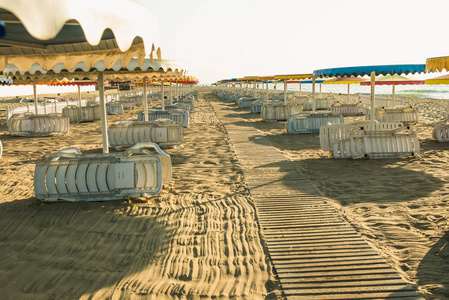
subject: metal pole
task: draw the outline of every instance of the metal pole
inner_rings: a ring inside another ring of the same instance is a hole
[[[299,82],[299,92],[301,92],[301,82]]]
[[[284,104],[287,104],[287,83],[285,79],[284,80]]]
[[[162,111],[166,110],[165,109],[164,91],[164,82],[162,79],[161,84],[161,95]]]
[[[120,92],[120,85],[121,84],[117,83],[118,94],[117,95],[117,101],[120,101],[120,95],[121,97]]]
[[[313,100],[312,105],[312,112],[315,113],[316,106],[315,91],[315,77],[313,74],[312,81],[312,102]]]
[[[266,99],[268,102],[269,98],[269,88],[268,84],[269,86],[269,82],[267,79],[266,86]]]
[[[147,92],[147,86],[146,81],[147,83],[147,78],[146,75],[143,79],[143,95],[142,95],[144,103],[144,121],[148,121],[148,109]]]
[[[102,139],[103,141],[103,153],[109,153],[108,137],[107,126],[107,119],[105,102],[104,93],[104,87],[103,72],[99,72],[98,76],[99,94],[100,105],[101,119]]]
[[[395,105],[395,86],[393,83],[392,90],[392,107],[396,106]]]
[[[371,91],[370,100],[371,104],[370,117],[370,126],[371,126],[370,130],[374,130],[374,125],[375,121],[374,118],[375,100],[375,71],[372,71],[371,74]]]
[[[78,85],[78,105],[81,106],[81,96],[80,85]]]
[[[37,116],[38,112],[38,104],[37,97],[36,84],[37,83],[33,82],[33,93],[34,97],[35,109],[35,113]]]
[[[348,99],[348,104],[350,101],[350,84],[348,83],[347,89]]]
[[[169,85],[170,89],[169,87],[170,101],[170,105],[173,105],[172,89],[172,81],[170,81]]]

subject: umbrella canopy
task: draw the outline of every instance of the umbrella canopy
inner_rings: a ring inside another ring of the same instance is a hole
[[[363,76],[369,74],[371,75],[371,109],[370,113],[371,127],[374,128],[374,115],[375,99],[374,95],[375,87],[375,75],[400,74],[408,74],[421,73],[425,71],[425,64],[406,64],[404,65],[388,65],[366,66],[346,67],[338,68],[334,68],[315,70],[313,73],[315,77],[326,77],[359,76]]]
[[[370,75],[374,72],[376,76],[380,75],[395,74],[411,74],[424,72],[425,68],[425,64],[405,64],[403,65],[380,65],[366,66],[344,67],[334,68],[315,70],[313,73],[315,77],[328,78],[328,77],[357,76],[361,76]]]
[[[375,80],[375,85],[392,85],[392,105],[394,108],[395,94],[395,86],[398,85],[417,85],[424,84],[424,80],[419,80],[405,76],[397,74],[393,74],[393,75],[388,74],[388,75],[377,77]],[[359,84],[366,86],[372,84],[369,82],[363,82]]]
[[[50,83],[51,86],[90,86],[97,85],[98,83],[97,81],[79,80],[61,80],[59,81],[55,81]]]
[[[363,81],[367,81],[367,79],[360,77],[356,77],[352,76],[348,77],[349,76],[345,76],[341,77],[338,77],[329,79],[324,81],[323,84],[347,84],[347,90],[348,102],[350,102],[350,84],[359,84],[363,82]]]
[[[6,78],[8,77],[1,76],[0,79],[0,84],[4,86],[5,85],[11,85],[13,82],[14,81],[10,78]]]
[[[66,69],[71,70],[78,62],[85,62],[87,68],[91,68],[99,61],[104,61],[109,69],[118,59],[125,60],[123,64],[127,65],[131,57],[137,57],[141,62],[147,54],[152,56],[155,51],[160,57],[160,49],[156,50],[154,44],[158,40],[156,18],[147,8],[133,1],[103,0],[95,1],[81,0],[77,1],[65,0],[52,1],[40,0],[33,1],[19,0],[12,1],[6,0],[0,0],[0,12],[4,22],[7,34],[0,42],[0,70],[12,63],[22,71],[26,72],[35,64],[46,70],[50,70],[56,63],[63,63]]]
[[[313,74],[287,74],[283,75],[276,75],[274,76],[275,80],[282,80],[284,83],[284,100],[285,104],[287,100],[287,94],[286,96],[287,88],[287,83],[294,80],[298,80],[312,78],[313,76]]]
[[[425,80],[425,84],[434,85],[436,85],[449,84],[449,74],[447,75],[439,76],[434,78],[428,79]]]
[[[105,103],[104,98],[104,70],[112,70],[118,73],[122,72],[122,67],[130,64],[133,58],[137,56],[137,67],[142,67],[145,57],[149,54],[151,61],[154,51],[160,57],[160,50],[155,50],[154,44],[157,40],[157,26],[154,15],[145,7],[133,1],[127,0],[99,0],[95,1],[83,0],[74,1],[70,0],[49,1],[45,0],[28,1],[24,0],[0,0],[0,12],[5,23],[7,35],[0,42],[0,69],[5,73],[6,68],[13,68],[17,71],[6,71],[12,74],[28,75],[45,74],[52,80],[65,78],[72,79],[82,79],[96,73],[96,78],[90,78],[98,81],[99,85],[103,142],[103,149],[105,153],[109,152]],[[72,73],[80,72],[76,77],[67,77]],[[26,81],[37,78],[25,77]],[[34,84],[34,92],[36,100],[36,88]]]
[[[427,73],[434,72],[440,72],[445,71],[443,70],[449,71],[449,56],[442,56],[444,57],[440,57],[430,58],[426,59],[426,71]]]
[[[419,80],[405,76],[396,74],[392,75],[388,75],[377,77],[375,80],[375,84],[378,85],[415,85],[424,84],[424,80]],[[359,83],[365,86],[372,84],[368,81],[364,82]]]
[[[355,77],[351,76],[351,77],[344,76],[342,77],[338,77],[329,79],[324,81],[323,84],[360,84],[360,83],[368,80],[368,79],[360,77]]]
[[[84,63],[80,62],[71,70],[64,69],[61,64],[57,64],[50,70],[45,70],[36,65],[27,72],[21,72],[17,66],[11,64],[2,70],[4,74],[10,76],[14,82],[53,81],[64,78],[70,80],[96,80],[98,76],[98,71],[102,72],[105,79],[112,81],[129,80],[140,80],[145,76],[149,78],[170,77],[176,77],[184,75],[186,71],[184,65],[178,62],[171,60],[151,61],[151,59],[144,59],[140,66],[137,58],[132,58],[127,65],[123,65],[121,61],[117,61],[111,68],[107,68],[103,61],[96,63],[94,69],[87,69]]]

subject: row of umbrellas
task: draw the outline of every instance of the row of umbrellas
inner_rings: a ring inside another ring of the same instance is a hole
[[[427,80],[415,80],[401,75],[429,72],[437,72],[445,70],[449,71],[449,57],[428,58],[426,64],[394,65],[361,66],[351,67],[333,68],[316,70],[311,74],[295,74],[289,75],[259,76],[249,76],[241,78],[226,79],[217,82],[217,85],[235,86],[238,84],[247,83],[266,82],[268,91],[268,82],[284,82],[284,100],[286,97],[286,84],[289,82],[298,82],[307,83],[311,82],[303,80],[312,78],[312,94],[314,99],[313,110],[315,114],[315,84],[321,79],[323,84],[348,84],[348,96],[349,94],[349,84],[371,85],[371,107],[374,107],[375,97],[374,89],[375,85],[393,85],[393,95],[395,85],[414,84],[449,84],[449,76],[446,75]],[[370,81],[362,77],[366,75],[370,75]],[[370,116],[373,123],[374,117]],[[332,79],[323,80],[330,77]],[[371,113],[375,113],[372,108]]]
[[[103,152],[108,153],[107,124],[104,93],[104,81],[142,81],[144,93],[144,106],[147,111],[146,86],[149,81],[171,82],[192,80],[186,78],[188,72],[183,64],[175,61],[162,59],[162,53],[158,45],[158,26],[156,18],[148,8],[132,0],[77,0],[60,0],[56,1],[40,0],[29,1],[25,0],[0,0],[0,15],[3,22],[0,23],[0,35],[4,35],[0,41],[0,70],[6,78],[11,79],[15,83],[32,83],[34,88],[34,95],[36,100],[36,84],[42,82],[58,82],[62,80],[75,83],[87,81],[98,83],[101,108],[101,123],[103,139]]]

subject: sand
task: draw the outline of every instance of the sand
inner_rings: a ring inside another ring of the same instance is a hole
[[[71,134],[63,137],[21,138],[9,136],[4,121],[0,122],[0,137],[4,146],[4,155],[0,160],[0,264],[0,288],[3,299],[73,299],[80,298],[103,299],[107,298],[142,299],[243,299],[282,298],[256,220],[255,212],[237,159],[228,140],[226,132],[207,101],[200,97],[182,146],[166,151],[172,156],[174,181],[160,196],[132,201],[118,201],[91,203],[43,203],[33,198],[33,165],[42,155],[66,147],[75,146],[86,152],[101,152],[100,123],[72,124]],[[449,145],[431,140],[431,131],[434,125],[443,122],[447,114],[448,100],[416,99],[409,98],[405,102],[419,108],[421,121],[415,128],[421,140],[421,157],[383,160],[336,160],[320,149],[318,134],[288,135],[285,131],[285,122],[264,122],[256,115],[234,105],[232,109],[251,125],[256,127],[310,182],[324,196],[330,199],[340,212],[369,243],[413,286],[427,299],[449,299],[448,199],[449,187]],[[136,118],[138,109],[121,116],[109,116],[109,122]],[[211,88],[200,88],[200,92],[209,93]],[[211,101],[223,101],[209,94]],[[347,95],[337,96],[343,102]],[[359,117],[347,117],[348,121]]]
[[[437,124],[444,123],[447,115],[448,100],[407,98],[404,103],[418,108],[420,115],[420,123],[413,127],[419,136],[421,148],[421,157],[383,160],[362,160],[332,159],[327,152],[320,149],[318,134],[306,134],[288,135],[285,130],[285,122],[268,123],[262,121],[259,116],[242,109],[234,109],[240,116],[257,128],[286,158],[293,162],[299,172],[306,177],[322,195],[332,200],[341,213],[355,228],[401,275],[407,282],[416,287],[421,294],[429,299],[449,299],[449,235],[448,231],[449,205],[449,144],[435,141],[431,139],[432,128]],[[335,95],[340,101],[345,102],[347,95]],[[346,122],[364,117],[345,117]]]
[[[10,137],[4,122],[0,126],[0,138],[4,146],[4,154],[0,161],[0,257],[0,289],[2,299],[129,299],[253,299],[276,298],[281,296],[261,239],[253,205],[247,191],[239,165],[226,136],[226,132],[208,103],[201,97],[191,119],[191,125],[186,130],[183,144],[176,149],[168,149],[173,165],[173,182],[159,196],[128,201],[68,203],[43,203],[36,199],[33,192],[33,175],[35,162],[43,155],[65,147],[74,146],[85,152],[101,152],[100,123],[71,124],[71,134],[64,136],[32,138]],[[118,116],[108,116],[108,122],[137,118],[137,109]]]

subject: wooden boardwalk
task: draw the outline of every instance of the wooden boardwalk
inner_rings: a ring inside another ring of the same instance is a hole
[[[395,270],[386,263],[337,212],[295,168],[291,163],[287,160],[254,128],[237,115],[232,114],[229,106],[237,107],[209,95],[208,96],[219,118],[225,127],[244,173],[245,179],[255,205],[258,220],[265,241],[285,295],[289,299],[422,299],[412,287],[408,286]]]

